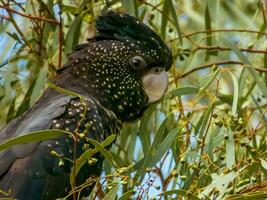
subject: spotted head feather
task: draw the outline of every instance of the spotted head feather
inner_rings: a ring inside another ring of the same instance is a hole
[[[61,73],[56,82],[59,86],[82,94],[93,96],[103,105],[114,112],[123,121],[132,121],[140,117],[149,104],[149,103],[158,101],[166,91],[168,79],[166,71],[170,69],[172,62],[172,55],[169,48],[155,32],[146,25],[137,19],[127,14],[119,14],[112,11],[106,11],[99,16],[96,21],[97,35],[93,38],[89,39],[87,43],[78,45],[68,57],[68,63],[61,69]],[[151,93],[155,93],[154,97],[150,99]],[[158,80],[161,78],[160,73],[165,77],[161,80]]]
[[[130,41],[128,42],[134,43],[139,41],[143,42],[143,48],[146,49],[157,49],[157,50],[164,60],[162,62],[157,64],[162,65],[168,70],[171,66],[172,62],[172,55],[170,50],[168,47],[157,34],[146,25],[142,22],[135,18],[127,14],[118,14],[112,11],[105,11],[96,21],[96,27],[98,31],[96,38],[101,39],[114,39],[119,40],[125,42]]]

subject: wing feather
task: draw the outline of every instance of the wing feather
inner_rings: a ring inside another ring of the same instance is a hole
[[[29,110],[19,117],[8,124],[0,133],[0,143],[15,137],[27,134],[27,133],[40,130],[49,129],[52,123],[52,120],[57,117],[64,113],[66,109],[66,105],[71,101],[71,97],[67,95],[61,94],[51,90],[47,90],[37,103]],[[38,146],[38,142],[34,143],[20,145],[16,145],[9,149],[0,152],[0,177],[15,160],[17,158],[22,158],[27,156]]]

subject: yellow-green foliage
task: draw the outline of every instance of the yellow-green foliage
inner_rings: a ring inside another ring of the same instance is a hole
[[[135,0],[85,0],[81,1],[63,0],[37,0],[18,1],[0,0],[0,71],[0,127],[21,114],[31,106],[39,96],[48,82],[56,76],[55,72],[66,60],[66,56],[75,44],[85,42],[87,38],[94,35],[94,21],[103,8],[124,11],[136,16],[158,32],[170,47],[174,56],[174,63],[169,75],[171,83],[167,95],[161,103],[148,109],[140,121],[125,125],[111,152],[106,152],[100,143],[93,142],[96,149],[86,153],[91,156],[99,150],[107,158],[102,177],[91,181],[98,181],[97,188],[91,195],[91,199],[103,196],[107,199],[126,199],[130,198],[147,199],[169,199],[173,197],[180,199],[267,199],[267,154],[266,138],[267,128],[267,50],[267,4],[265,0]],[[40,131],[40,137],[48,138],[52,136]],[[18,143],[20,139],[10,142]],[[90,157],[89,162],[95,162]]]

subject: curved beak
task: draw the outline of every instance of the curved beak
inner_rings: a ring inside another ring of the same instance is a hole
[[[153,68],[152,68],[142,76],[142,78],[143,86],[147,96],[148,96],[148,104],[151,104],[156,102],[162,99],[168,88],[169,83],[168,79],[168,75],[164,68],[156,68],[158,70],[155,70],[155,68]],[[160,72],[158,69],[161,69]]]

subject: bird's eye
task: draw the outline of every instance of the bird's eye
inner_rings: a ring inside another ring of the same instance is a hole
[[[129,61],[130,64],[133,69],[137,70],[144,69],[146,65],[145,61],[142,57],[138,56],[133,56],[135,57],[132,57]]]
[[[163,71],[163,68],[157,67],[155,69],[154,67],[154,72],[157,74]]]

